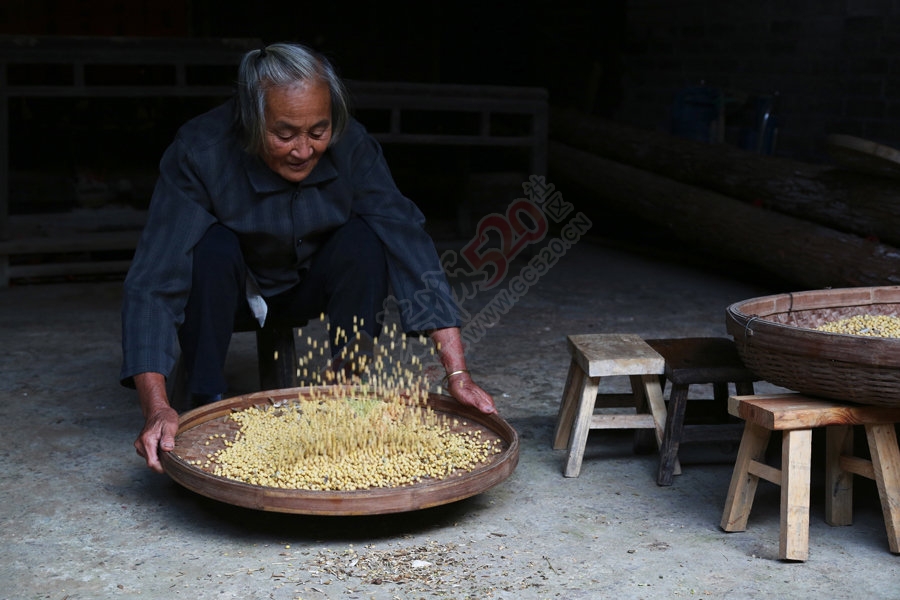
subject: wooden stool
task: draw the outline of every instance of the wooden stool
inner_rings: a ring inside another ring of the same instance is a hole
[[[557,419],[553,449],[568,449],[567,463],[564,473],[566,477],[578,477],[589,431],[593,429],[654,429],[657,444],[661,444],[666,418],[666,411],[658,378],[664,371],[664,359],[637,336],[629,334],[568,335],[567,340],[571,361]],[[631,394],[598,394],[600,378],[609,376],[629,376],[632,390]],[[631,405],[635,408],[635,414],[593,414],[596,404],[606,407]]]
[[[849,525],[852,521],[852,482],[854,473],[875,480],[877,484],[891,553],[900,553],[900,458],[894,423],[900,422],[900,408],[847,404],[789,393],[782,394],[730,397],[728,406],[731,414],[745,419],[746,423],[721,522],[722,529],[729,532],[745,531],[759,477],[781,486],[780,546],[779,559],[805,561],[808,556],[809,494],[812,428],[826,426],[826,522],[831,525]],[[765,464],[763,457],[772,431],[783,431],[781,470]],[[871,460],[852,456],[852,428],[855,424],[865,426]]]
[[[667,420],[661,448],[657,480],[658,486],[672,485],[680,443],[699,442],[738,441],[741,436],[741,424],[728,423],[727,403],[729,394],[728,385],[734,383],[736,395],[750,395],[754,393],[753,382],[759,380],[742,362],[733,341],[727,338],[713,337],[694,337],[690,338],[654,339],[646,340],[647,344],[665,358],[664,386],[667,379],[671,385],[667,409]],[[713,384],[713,399],[703,399],[719,413],[715,424],[684,424],[690,385]]]

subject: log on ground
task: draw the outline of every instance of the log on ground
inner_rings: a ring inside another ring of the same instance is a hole
[[[640,219],[662,226],[687,245],[722,253],[729,258],[758,266],[786,280],[807,288],[900,285],[900,252],[897,248],[792,217],[611,160],[552,141],[549,156],[550,174],[558,188],[563,189],[567,181],[588,189],[602,199],[604,205],[629,213]]]
[[[613,122],[570,109],[554,109],[551,113],[551,138],[563,144],[702,188],[709,189],[745,202],[758,205],[841,231],[867,237],[900,247],[900,181],[823,165],[818,165],[780,157],[758,155],[727,144],[710,144],[678,138],[661,132],[648,131]]]

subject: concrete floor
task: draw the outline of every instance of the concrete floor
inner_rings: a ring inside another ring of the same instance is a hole
[[[890,554],[874,485],[858,478],[854,525],[834,529],[823,522],[824,494],[814,475],[808,562],[778,562],[778,487],[762,482],[747,532],[726,534],[718,526],[732,466],[733,448],[684,448],[683,473],[670,488],[655,486],[656,455],[633,455],[629,432],[592,432],[579,478],[562,477],[564,452],[549,448],[568,363],[565,336],[572,333],[629,332],[649,337],[724,335],[724,309],[732,302],[781,290],[727,276],[703,264],[632,252],[618,245],[583,240],[567,251],[468,351],[473,374],[495,396],[502,415],[518,430],[522,443],[519,467],[508,480],[480,495],[449,505],[407,514],[372,517],[318,517],[258,512],[205,499],[146,469],[131,445],[142,424],[134,393],[118,386],[120,281],[28,284],[0,290],[0,599],[207,598],[225,599],[404,598],[900,598],[900,557]],[[234,395],[255,390],[255,360],[252,334],[237,334],[229,360]],[[492,298],[486,293],[469,304],[473,314]]]

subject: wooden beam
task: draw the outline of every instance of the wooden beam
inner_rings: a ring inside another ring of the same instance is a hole
[[[571,109],[553,109],[550,115],[551,139],[590,153],[739,200],[840,231],[877,239],[900,247],[900,197],[897,193],[898,179],[878,177],[825,164],[813,164],[781,157],[759,155],[728,144],[710,144],[678,138],[666,133],[641,129],[599,118]]]
[[[896,285],[900,284],[900,249],[746,203],[727,196],[551,141],[550,146],[550,176],[561,190],[567,181],[587,188],[607,205],[668,229],[678,240],[690,246],[706,248],[729,258],[759,266],[787,280],[812,288]]]

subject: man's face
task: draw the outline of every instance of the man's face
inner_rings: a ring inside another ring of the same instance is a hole
[[[320,82],[311,82],[294,86],[270,88],[266,93],[265,120],[265,146],[262,158],[268,167],[288,181],[298,183],[309,175],[327,148],[332,133],[330,93],[327,84]]]

